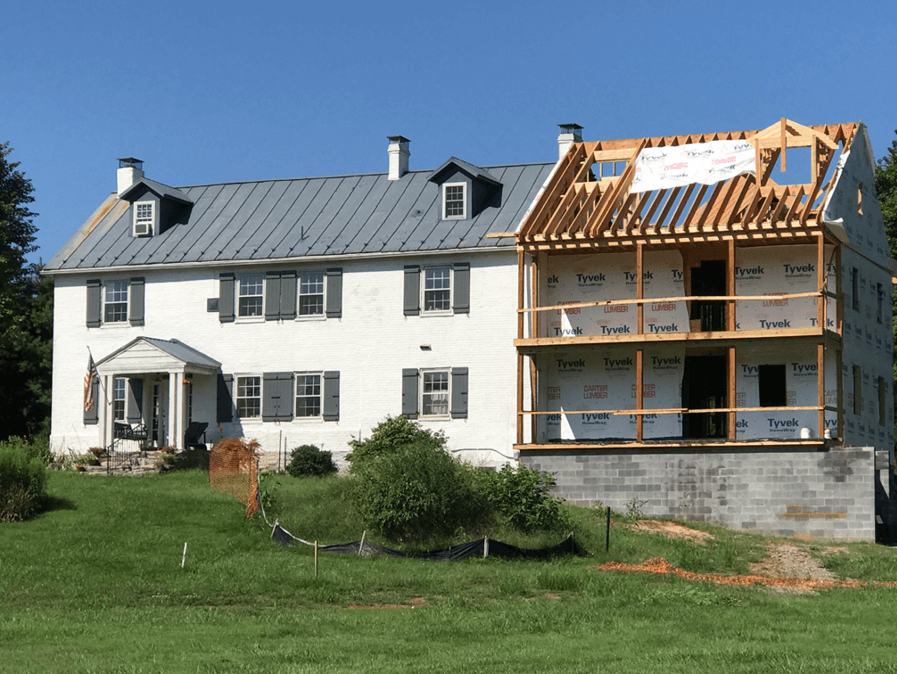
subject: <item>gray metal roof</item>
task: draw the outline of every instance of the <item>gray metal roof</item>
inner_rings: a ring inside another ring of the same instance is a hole
[[[146,342],[185,364],[214,370],[220,368],[221,363],[176,339],[169,340],[139,336],[95,363],[98,367],[112,360],[119,355],[129,350],[135,345],[141,342]]]
[[[379,253],[383,254],[514,247],[514,237],[486,238],[487,233],[513,231],[536,196],[555,163],[487,167],[479,170],[501,184],[501,206],[488,207],[471,219],[442,221],[438,185],[430,181],[433,171],[412,171],[395,181],[389,181],[386,173],[189,186],[176,189],[193,204],[187,221],[150,237],[133,238],[128,202],[111,195],[44,267],[47,272],[138,265],[227,262]]]

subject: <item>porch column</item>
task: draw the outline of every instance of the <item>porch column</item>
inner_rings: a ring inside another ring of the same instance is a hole
[[[101,384],[99,394],[100,399],[94,402],[98,409],[98,422],[101,426],[102,430],[102,446],[106,447],[112,443],[114,438],[113,425],[114,420],[113,409],[113,394],[114,377],[109,375],[104,375],[101,379]]]
[[[182,412],[181,408],[183,404],[183,380],[184,376],[182,372],[169,372],[169,392],[168,437],[167,441],[169,446],[178,448],[183,441],[182,436]]]

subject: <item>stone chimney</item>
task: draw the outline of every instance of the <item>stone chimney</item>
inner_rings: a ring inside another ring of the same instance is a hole
[[[117,192],[119,196],[139,180],[144,177],[143,165],[143,161],[132,157],[126,158],[119,158],[119,167],[117,173]]]
[[[558,124],[561,131],[558,137],[559,153],[559,159],[565,155],[570,146],[574,143],[582,142],[582,131],[583,127],[573,122],[568,124]]]
[[[388,180],[393,181],[398,180],[409,171],[409,161],[410,153],[409,146],[410,140],[400,135],[388,137],[389,141],[388,149],[389,165]]]

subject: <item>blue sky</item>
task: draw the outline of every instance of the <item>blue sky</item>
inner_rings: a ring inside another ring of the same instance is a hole
[[[864,120],[869,128],[876,158],[884,155],[897,129],[897,3],[820,1],[559,3],[545,2],[358,3],[248,2],[58,2],[5,0],[0,48],[0,142],[7,141],[35,189],[39,249],[31,258],[47,261],[115,186],[116,157],[134,156],[144,160],[147,177],[175,186],[231,181],[378,172],[387,170],[387,135],[401,134],[411,139],[411,169],[434,168],[453,155],[478,165],[556,160],[558,123],[579,122],[587,140],[764,128],[784,116],[806,125]]]

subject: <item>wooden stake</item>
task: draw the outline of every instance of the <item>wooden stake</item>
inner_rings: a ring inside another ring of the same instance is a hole
[[[314,576],[317,577],[318,575],[318,543],[315,539],[314,546]]]
[[[185,542],[183,551],[182,556],[181,564],[181,568],[184,568],[187,545],[187,542]]]
[[[359,546],[358,555],[362,554],[364,542],[366,534],[366,530],[365,530],[362,535],[360,544]]]
[[[489,541],[488,536],[484,536],[484,547],[483,558],[487,558],[489,554]]]

